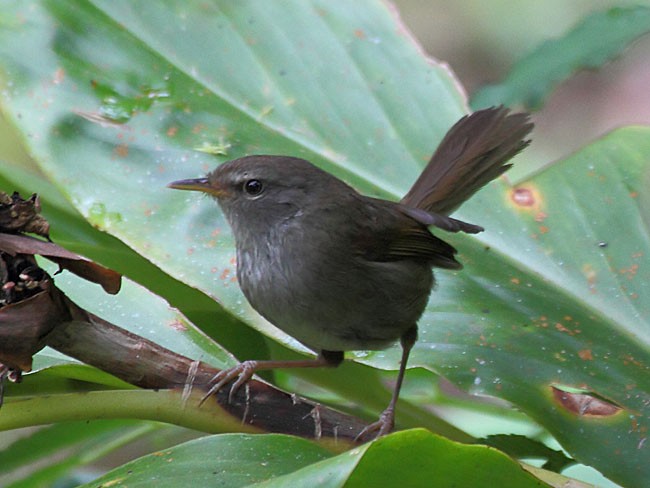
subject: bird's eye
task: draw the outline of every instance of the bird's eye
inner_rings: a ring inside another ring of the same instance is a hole
[[[254,196],[258,195],[262,192],[263,188],[262,181],[255,179],[250,179],[245,182],[243,186],[244,191],[249,195]]]

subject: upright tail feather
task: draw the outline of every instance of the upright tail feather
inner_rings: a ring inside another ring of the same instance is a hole
[[[448,132],[418,179],[401,201],[403,205],[443,216],[449,215],[483,186],[510,168],[509,160],[531,142],[525,139],[533,127],[526,113],[511,113],[509,109],[500,106],[481,110],[461,118]]]

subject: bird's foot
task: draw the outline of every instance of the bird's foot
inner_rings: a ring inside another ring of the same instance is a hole
[[[214,376],[210,382],[211,386],[199,402],[199,407],[212,395],[220,391],[228,383],[235,380],[230,389],[227,402],[232,403],[234,396],[241,387],[251,379],[257,368],[258,362],[253,360],[247,360],[231,368],[225,369]]]
[[[378,420],[368,425],[356,436],[355,441],[357,442],[361,441],[370,434],[375,434],[374,438],[376,439],[389,433],[393,430],[394,426],[395,411],[393,407],[388,407],[383,411]]]

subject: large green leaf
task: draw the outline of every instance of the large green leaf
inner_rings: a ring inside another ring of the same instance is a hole
[[[199,487],[216,485],[227,487],[254,486],[274,487],[297,486],[339,487],[396,486],[425,487],[472,486],[498,486],[518,488],[547,486],[522,469],[517,463],[495,450],[481,446],[470,446],[454,443],[421,430],[398,433],[335,457],[326,451],[304,440],[276,435],[259,436],[235,435],[221,435],[202,438],[131,462],[109,473],[87,486],[111,485],[117,482],[133,487],[155,485],[174,487],[186,484]]]
[[[604,469],[606,465],[610,476],[628,480],[647,475],[645,436],[650,420],[650,359],[648,353],[650,334],[650,209],[645,191],[650,180],[650,129],[632,128],[614,133],[559,164],[512,188],[504,183],[492,186],[464,208],[464,217],[482,222],[490,231],[462,246],[466,269],[456,276],[442,275],[439,289],[423,322],[433,324],[423,330],[412,363],[432,367],[471,392],[485,393],[508,399],[545,425],[577,459]],[[572,392],[576,389],[619,406],[599,414],[592,412],[570,412],[558,403],[555,388]]]
[[[392,195],[403,193],[450,124],[462,113],[462,98],[446,70],[425,60],[405,32],[395,34],[394,21],[385,5],[372,3],[358,6],[296,2],[290,8],[282,2],[148,4],[136,6],[128,2],[79,2],[72,8],[56,2],[42,2],[46,8],[25,10],[21,3],[7,9],[5,55],[5,101],[15,117],[28,117],[30,150],[45,170],[93,224],[114,234],[178,278],[194,283],[243,314],[242,294],[234,284],[232,239],[223,219],[209,207],[183,204],[191,199],[163,187],[168,181],[203,172],[214,165],[213,158],[192,149],[219,146],[231,157],[257,151],[302,155],[373,191]],[[426,108],[403,87],[403,73],[413,73],[410,87],[428,99]],[[57,19],[56,27],[49,23],[49,15]],[[32,59],[24,64],[28,51]]]
[[[260,320],[245,303],[234,280],[232,236],[213,202],[165,190],[167,181],[202,174],[220,161],[251,152],[284,153],[308,158],[365,191],[393,198],[405,192],[445,131],[463,113],[463,99],[448,71],[426,59],[383,2],[374,2],[124,2],[13,2],[3,3],[0,37],[0,75],[4,80],[3,107],[26,138],[29,150],[45,173],[93,224],[115,235],[168,272],[216,297],[227,310],[285,343],[296,345]],[[507,398],[551,430],[573,455],[619,481],[637,485],[648,476],[644,437],[648,420],[648,202],[642,189],[648,186],[648,130],[637,129],[618,132],[558,166],[522,183],[515,193],[505,182],[490,186],[462,209],[462,216],[489,229],[476,238],[452,236],[467,269],[459,273],[439,273],[439,286],[421,323],[421,337],[411,363],[440,372],[462,387]],[[554,400],[552,385],[561,390],[581,389],[618,405],[622,410],[610,416],[575,415]],[[362,356],[370,364],[393,369],[398,363],[397,349]],[[197,148],[219,155],[218,159],[193,149]]]

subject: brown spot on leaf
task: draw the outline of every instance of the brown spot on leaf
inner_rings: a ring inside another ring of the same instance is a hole
[[[65,78],[65,72],[63,68],[58,68],[55,72],[52,80],[53,84],[57,85],[63,82]]]
[[[574,335],[574,332],[564,326],[562,323],[558,322],[554,324],[556,329],[557,330],[561,332],[567,333],[570,335]]]
[[[595,270],[591,264],[585,263],[582,267],[582,272],[586,279],[587,279],[587,283],[591,291],[594,292],[597,279],[597,274]]]
[[[592,351],[589,349],[586,349],[578,351],[578,356],[583,360],[593,360],[593,358]]]
[[[183,332],[187,331],[187,327],[182,321],[178,320],[175,320],[170,323],[170,327],[175,330]]]
[[[551,386],[551,390],[555,401],[566,410],[574,414],[585,417],[606,417],[614,415],[622,411],[622,408],[608,401],[587,393],[573,392],[567,391],[555,386]]]
[[[528,188],[522,187],[520,188],[516,188],[512,190],[511,198],[515,205],[525,207],[533,207],[536,203],[536,199],[533,191]]]
[[[127,157],[129,152],[128,146],[125,144],[120,144],[116,146],[114,150],[114,154],[118,157],[123,158]]]
[[[356,29],[354,32],[355,37],[356,37],[359,39],[365,39],[366,37],[366,36],[365,32],[361,29]]]
[[[623,268],[619,270],[619,273],[625,276],[628,280],[632,280],[636,275],[638,271],[639,267],[639,265],[638,264],[634,264],[627,268]]]

